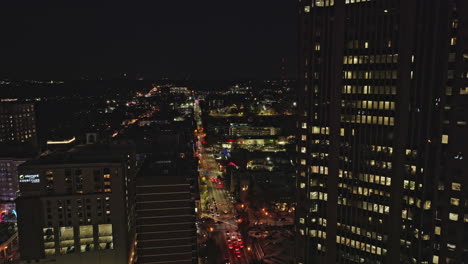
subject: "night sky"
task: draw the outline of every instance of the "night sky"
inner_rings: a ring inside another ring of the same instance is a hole
[[[44,1],[20,1],[24,4],[0,4],[0,76],[15,79],[78,79],[86,75],[91,79],[99,77],[112,78],[126,73],[130,76],[141,76],[147,79],[160,79],[164,77],[171,79],[210,80],[258,79],[279,78],[281,58],[286,57],[288,78],[295,78],[296,42],[296,0],[257,0],[219,1],[207,0],[194,1],[182,0],[154,0],[152,1],[128,1],[127,6],[113,2],[99,3],[85,6],[83,1],[67,1],[60,5],[37,4]]]

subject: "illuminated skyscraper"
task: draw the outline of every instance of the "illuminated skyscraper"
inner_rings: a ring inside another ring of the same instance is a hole
[[[300,97],[298,131],[298,200],[296,221],[297,241],[297,263],[462,263],[468,259],[468,146],[466,122],[468,118],[468,39],[467,25],[468,1],[458,0],[299,0],[300,45],[298,97]]]
[[[35,105],[27,103],[5,102],[0,102],[0,144],[7,143],[30,143],[34,146],[37,146],[36,124],[34,106]]]

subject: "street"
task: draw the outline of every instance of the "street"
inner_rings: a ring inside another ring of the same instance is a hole
[[[242,238],[236,237],[232,234],[237,234],[238,229],[236,217],[236,211],[233,205],[233,201],[228,192],[222,187],[222,183],[217,180],[220,174],[217,163],[212,153],[203,146],[204,140],[200,109],[195,103],[195,116],[197,123],[198,138],[197,147],[199,151],[199,173],[200,181],[206,182],[207,186],[207,192],[202,194],[201,201],[209,201],[209,205],[211,209],[206,208],[203,203],[200,218],[207,217],[212,218],[218,223],[210,235],[215,244],[208,246],[215,247],[208,250],[214,250],[219,254],[212,254],[217,259],[208,258],[208,263],[218,264],[219,263],[233,263],[246,264],[250,262],[250,256],[247,250],[247,246],[240,246],[239,243],[243,243]],[[238,244],[232,245],[232,249],[229,249],[228,239],[231,239],[231,244]],[[227,235],[227,230],[230,235]]]

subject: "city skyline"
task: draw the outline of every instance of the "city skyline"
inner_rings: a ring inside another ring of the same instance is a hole
[[[0,174],[0,264],[56,263],[61,264],[366,264],[468,264],[468,161],[468,0],[243,0],[231,2],[208,1],[157,1],[87,5],[69,2],[52,5],[43,3],[5,3],[0,10]]]

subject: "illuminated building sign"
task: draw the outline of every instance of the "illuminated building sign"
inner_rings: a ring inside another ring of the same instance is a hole
[[[38,183],[40,182],[40,178],[39,174],[31,174],[27,175],[19,175],[19,182],[22,183]]]

